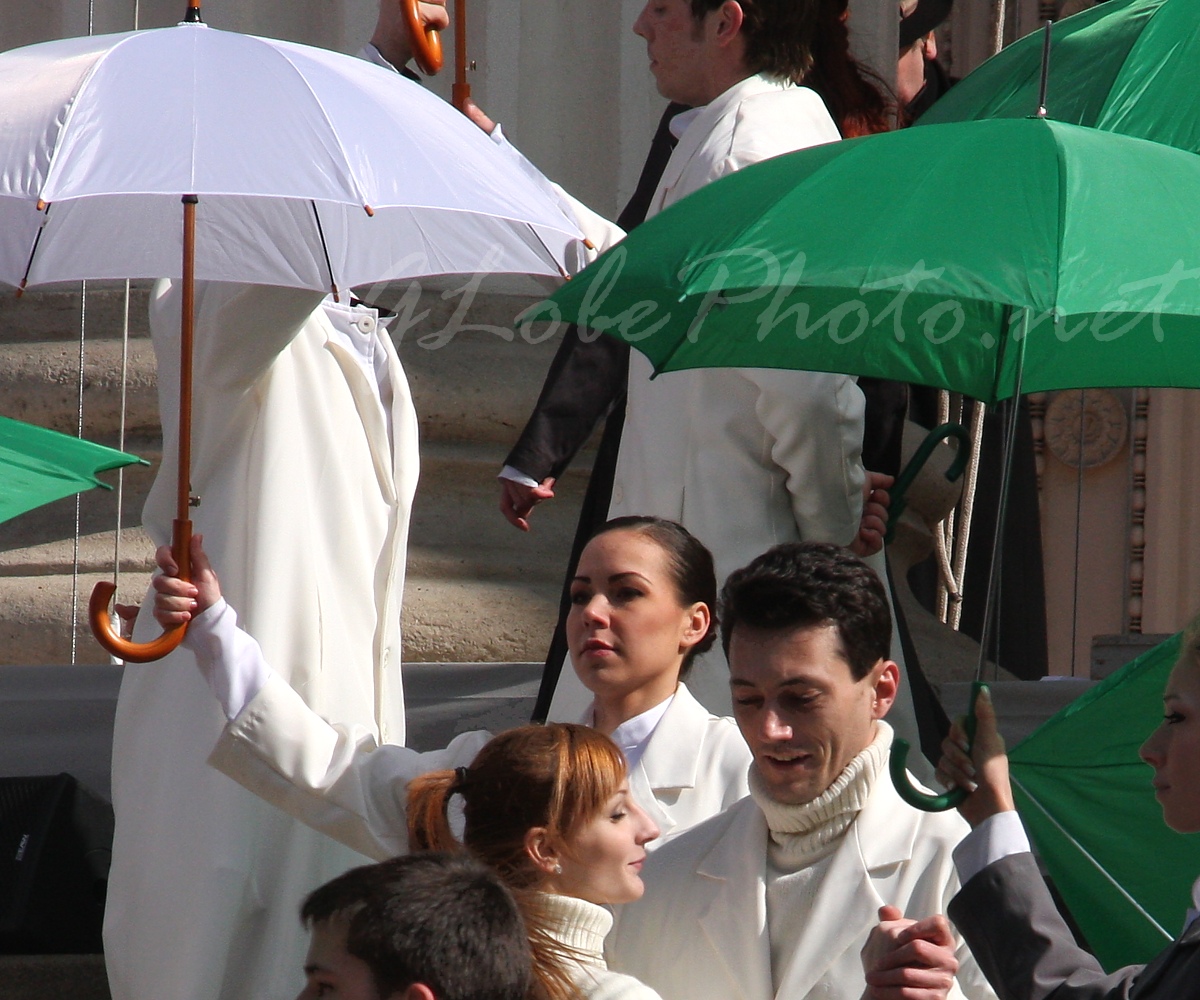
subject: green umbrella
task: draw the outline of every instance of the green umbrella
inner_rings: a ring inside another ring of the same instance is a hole
[[[97,478],[97,473],[137,463],[148,465],[145,459],[81,439],[0,416],[0,523],[47,503],[95,487],[112,488]]]
[[[1050,115],[1057,120],[1096,127],[1200,152],[1200,34],[1195,0],[1109,0],[1053,25],[1047,99]],[[1003,50],[960,82],[920,119],[921,125],[981,118],[1029,116],[1036,111],[1042,50],[1041,35],[1035,32]]]
[[[904,130],[807,149],[746,168],[697,192],[644,224],[542,303],[541,311],[624,338],[648,356],[658,371],[720,366],[796,368],[876,376],[955,390],[989,403],[1025,392],[1099,386],[1200,386],[1200,157],[1159,144],[1046,120],[992,119]]]
[[[1016,801],[1020,814],[1067,905],[1095,954],[1109,971],[1127,964],[1146,963],[1178,934],[1190,902],[1190,880],[1200,868],[1200,840],[1174,832],[1165,825],[1150,782],[1151,772],[1138,756],[1139,747],[1162,718],[1162,689],[1181,648],[1178,635],[1149,651],[1065,708],[1009,752]]]

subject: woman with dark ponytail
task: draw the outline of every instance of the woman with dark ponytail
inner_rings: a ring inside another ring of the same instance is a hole
[[[747,794],[750,751],[732,719],[711,714],[689,691],[685,681],[696,657],[711,648],[716,634],[716,580],[712,555],[691,533],[674,521],[649,516],[625,516],[605,523],[582,550],[571,586],[571,606],[565,626],[573,670],[593,698],[579,720],[612,737],[628,759],[631,789],[662,830],[660,845],[723,810]]]

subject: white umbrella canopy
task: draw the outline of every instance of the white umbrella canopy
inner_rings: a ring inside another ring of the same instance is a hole
[[[198,195],[195,278],[325,289],[419,276],[487,270],[523,274],[560,274],[562,261],[574,255],[581,234],[563,212],[472,123],[415,83],[361,60],[309,46],[218,30],[196,22],[168,28],[48,42],[0,54],[0,282],[16,285],[94,278],[181,277],[182,263],[181,195]]]
[[[565,276],[564,262],[579,257],[582,235],[554,201],[485,135],[448,105],[399,75],[357,59],[302,45],[211,29],[199,22],[199,0],[189,0],[186,21],[172,28],[55,41],[0,53],[0,283],[19,286],[93,278],[182,277],[179,461],[172,549],[184,579],[188,575],[193,291],[196,279],[328,290],[421,276],[486,271]],[[102,581],[93,591],[88,615],[97,640],[112,654],[137,663],[159,658],[179,644],[186,627],[174,628],[151,642],[135,644],[116,635],[107,611],[115,586]]]

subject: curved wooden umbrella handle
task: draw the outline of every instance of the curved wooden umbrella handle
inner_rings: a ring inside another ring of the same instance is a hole
[[[442,68],[444,62],[441,42],[440,33],[426,26],[420,16],[418,0],[402,0],[401,9],[408,32],[414,59],[421,71],[427,75],[436,75]]]
[[[146,643],[136,643],[121,636],[113,629],[109,606],[116,589],[112,581],[101,581],[95,585],[88,606],[89,623],[94,636],[99,644],[112,655],[128,662],[145,663],[163,658],[178,646],[186,634],[186,623],[167,630],[158,638]],[[179,577],[185,580],[190,579],[189,559],[191,528],[191,520],[175,520],[172,543],[173,555],[180,570]]]
[[[945,811],[956,807],[964,801],[969,793],[965,789],[956,788],[939,795],[928,794],[913,786],[906,770],[907,757],[910,749],[909,743],[902,739],[895,739],[891,751],[889,769],[893,784],[900,798],[914,808],[929,812]],[[969,710],[964,722],[968,743],[969,753],[975,737],[976,723],[975,705],[979,694],[988,687],[985,683],[975,681],[972,686]]]

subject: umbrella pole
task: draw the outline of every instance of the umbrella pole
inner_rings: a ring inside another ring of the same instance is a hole
[[[1002,552],[1012,465],[1015,451],[1015,440],[1022,384],[1025,343],[1028,332],[1028,308],[1021,308],[1021,327],[1017,354],[1014,392],[1010,399],[1010,408],[1005,434],[1005,444],[999,493],[999,503],[992,545],[988,584],[986,593],[983,625],[980,637],[980,652],[975,675],[975,681],[982,681],[991,634],[996,624],[997,610],[994,605],[997,600],[1000,585]],[[1011,336],[1011,307],[1005,310],[1005,328],[1002,333],[1007,345]]]
[[[184,195],[183,200],[183,261],[180,360],[179,427],[177,474],[177,503],[172,535],[172,553],[181,579],[190,580],[190,545],[192,529],[189,513],[192,502],[190,494],[190,461],[194,317],[195,223],[197,195]],[[109,612],[109,605],[117,587],[110,581],[102,581],[95,586],[89,604],[89,621],[97,642],[113,656],[126,661],[142,663],[161,659],[177,647],[186,633],[186,623],[166,630],[156,639],[146,643],[138,643],[125,639],[114,630]]]

